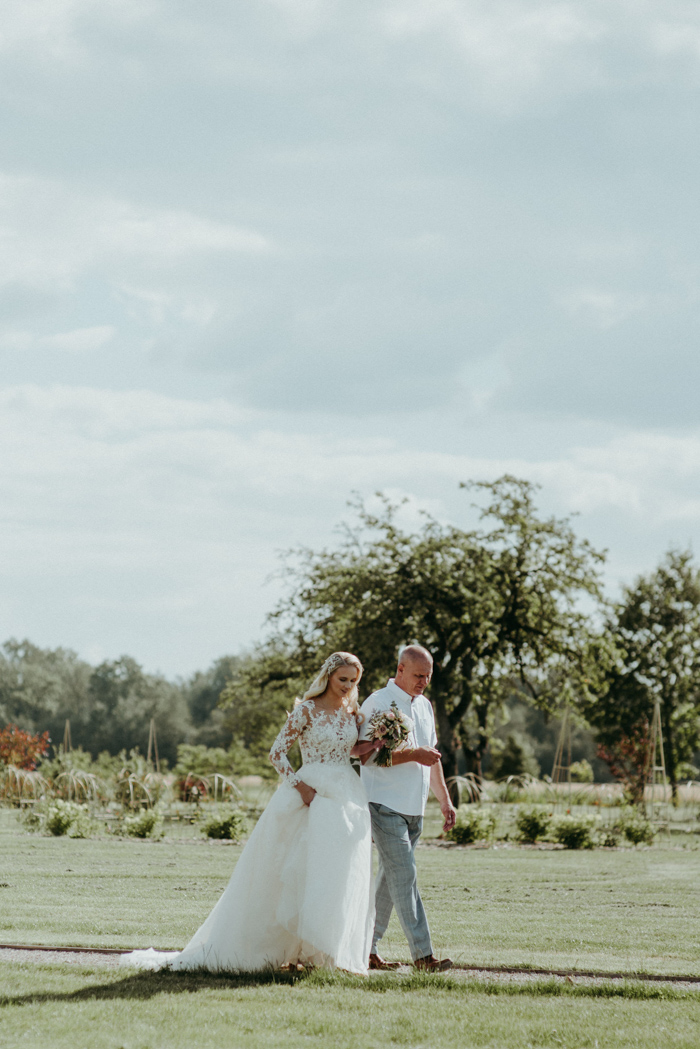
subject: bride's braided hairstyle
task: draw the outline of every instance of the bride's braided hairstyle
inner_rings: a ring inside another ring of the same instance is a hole
[[[338,651],[331,654],[325,661],[308,689],[299,702],[318,697],[326,691],[330,677],[336,670],[343,666],[352,666],[360,672],[357,681],[345,698],[344,702],[349,712],[357,716],[359,715],[358,696],[358,685],[363,672],[363,667],[358,657],[351,653],[342,651]]]

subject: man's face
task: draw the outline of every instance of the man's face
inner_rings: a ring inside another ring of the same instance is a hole
[[[427,660],[411,660],[399,664],[395,678],[396,684],[413,697],[423,694],[431,679],[432,673],[432,663]]]

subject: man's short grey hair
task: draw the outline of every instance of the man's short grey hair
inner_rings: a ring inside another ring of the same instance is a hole
[[[432,664],[433,658],[430,652],[423,646],[416,644],[408,644],[399,650],[398,664],[409,662],[422,662],[426,661]]]

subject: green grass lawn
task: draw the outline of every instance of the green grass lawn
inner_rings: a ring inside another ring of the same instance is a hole
[[[636,988],[564,988],[543,983],[521,989],[489,988],[477,982],[461,983],[451,977],[370,978],[313,975],[294,982],[249,981],[204,975],[148,974],[121,976],[45,966],[20,969],[1,966],[0,1046],[4,1049],[29,1044],[57,1049],[294,1049],[300,1046],[322,1049],[376,1049],[389,1045],[451,1049],[456,1046],[520,1049],[531,1046],[603,1049],[696,1049],[700,1041],[700,997],[696,994],[642,987],[640,997]]]
[[[638,984],[607,989],[539,983],[517,988],[484,986],[479,982],[437,977],[361,979],[316,974],[291,983],[176,974],[126,974],[65,966],[0,964],[0,1046],[32,1045],[100,1049],[195,1049],[270,1046],[469,1046],[668,1047],[700,1045],[700,997],[696,993]],[[660,847],[639,850],[574,852],[527,849],[419,849],[418,856],[422,889],[437,948],[461,963],[700,975],[700,853],[696,848]],[[0,810],[0,941],[24,943],[182,947],[221,894],[241,848],[180,837],[158,841],[52,839],[24,833],[11,812]],[[408,958],[401,930],[392,925],[385,945],[389,957]]]

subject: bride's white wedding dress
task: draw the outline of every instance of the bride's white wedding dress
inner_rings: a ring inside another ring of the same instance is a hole
[[[350,763],[350,752],[358,737],[356,720],[343,709],[326,713],[309,700],[297,705],[273,745],[270,758],[284,779],[251,834],[224,892],[211,913],[182,952],[135,951],[121,957],[120,964],[148,968],[194,969],[251,971],[295,963],[366,973],[374,920],[370,819],[365,790]],[[298,738],[304,766],[295,775],[285,754]],[[305,806],[294,784],[302,780],[317,792],[310,806]]]

